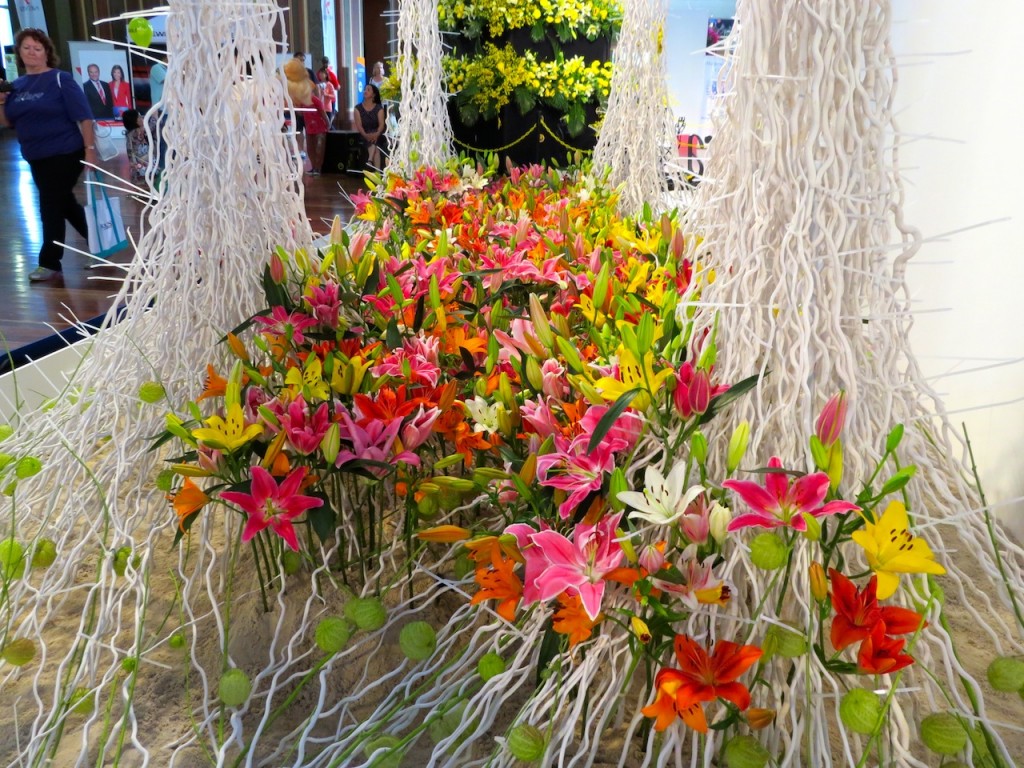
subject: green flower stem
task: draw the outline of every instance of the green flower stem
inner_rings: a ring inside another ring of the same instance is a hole
[[[1012,605],[1015,616],[1019,626],[1024,630],[1024,614],[1018,601],[1015,589],[1011,587],[1005,568],[996,536],[994,524],[978,472],[972,445],[968,436],[966,425],[962,426],[976,488],[983,506],[985,523],[995,560],[1007,594]]]
[[[855,768],[864,768],[871,752],[873,743],[878,740],[896,691],[906,668],[896,671],[893,681],[890,686],[874,729],[869,736],[862,755]],[[925,625],[923,621],[911,637],[908,646],[907,651],[911,653]],[[933,591],[922,613],[927,614],[935,601],[935,595]]]

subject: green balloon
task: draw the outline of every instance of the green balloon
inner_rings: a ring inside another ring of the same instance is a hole
[[[153,29],[148,19],[141,17],[136,17],[129,22],[128,31],[130,37],[134,43],[141,47],[148,47],[152,41],[153,37]]]

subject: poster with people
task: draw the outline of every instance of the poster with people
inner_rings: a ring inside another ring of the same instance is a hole
[[[97,43],[83,43],[69,42],[73,75],[82,86],[95,119],[102,121],[118,121],[124,112],[135,107],[131,81],[131,73],[126,52],[112,45]]]

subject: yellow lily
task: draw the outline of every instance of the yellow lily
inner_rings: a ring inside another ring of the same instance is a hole
[[[331,387],[335,392],[345,395],[351,395],[359,392],[362,383],[367,369],[371,366],[371,361],[365,360],[360,356],[356,355],[343,364],[337,358],[331,379]]]
[[[311,355],[301,371],[296,367],[289,369],[285,378],[285,383],[293,392],[294,397],[301,393],[306,399],[325,400],[330,396],[330,388],[327,382],[323,380],[322,371],[323,366],[319,358]]]
[[[634,398],[631,405],[639,410],[645,410],[651,405],[651,396],[659,391],[667,378],[674,373],[670,365],[657,372],[653,371],[654,353],[648,352],[640,362],[632,351],[620,346],[618,350],[619,366],[619,379],[607,376],[595,381],[595,387],[607,401],[613,401],[628,391],[639,388],[643,391]]]
[[[229,452],[234,452],[262,433],[264,427],[259,424],[251,424],[246,427],[243,411],[240,404],[236,403],[227,408],[226,417],[213,415],[203,421],[208,427],[192,430],[193,438],[212,448]]]
[[[912,535],[908,530],[909,524],[906,508],[902,502],[892,500],[876,523],[865,519],[865,529],[852,533],[853,540],[863,548],[870,568],[877,574],[877,599],[883,600],[891,596],[898,587],[900,573],[926,573],[940,575],[946,572],[944,567],[934,561],[934,555],[926,541]]]

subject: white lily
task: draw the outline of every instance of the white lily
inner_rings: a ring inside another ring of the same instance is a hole
[[[645,469],[645,487],[643,492],[631,491],[623,491],[618,494],[618,500],[634,509],[628,516],[632,519],[642,519],[656,525],[668,525],[674,523],[684,514],[687,507],[706,489],[702,486],[695,485],[684,491],[686,472],[685,462],[678,462],[665,478],[657,467],[650,465]]]

